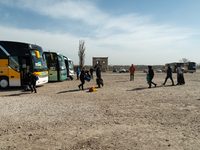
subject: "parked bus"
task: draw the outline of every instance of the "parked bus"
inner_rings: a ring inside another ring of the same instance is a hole
[[[39,77],[39,80],[36,81],[36,85],[40,85],[48,82],[48,74],[45,57],[43,55],[43,50],[40,46],[33,44],[24,43],[11,41],[0,41],[0,86],[1,88],[5,88],[15,86],[23,86],[27,84],[27,76],[28,72],[30,72]]]
[[[46,59],[48,71],[49,73],[48,72],[48,77],[49,81],[61,81],[66,79],[67,77],[67,71],[63,55],[56,52],[44,52],[45,57]]]
[[[172,62],[174,63],[169,63],[165,64],[165,72],[167,72],[167,64],[171,64],[170,65],[172,69],[172,72],[175,73],[177,72],[177,68],[181,66],[181,64],[183,68],[184,67],[184,63],[180,62]]]
[[[74,74],[73,61],[67,57],[65,55],[64,57],[65,63],[67,70],[67,75],[72,81],[74,78]]]
[[[191,73],[196,72],[196,63],[194,62],[188,62],[184,64],[185,72],[190,72]]]

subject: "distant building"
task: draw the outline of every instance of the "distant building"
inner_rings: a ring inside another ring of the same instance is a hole
[[[108,57],[93,57],[93,68],[96,64],[99,68],[108,70]]]

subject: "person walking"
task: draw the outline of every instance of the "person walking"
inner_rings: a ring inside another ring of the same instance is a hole
[[[37,93],[35,85],[36,85],[36,79],[35,75],[32,75],[30,71],[28,74],[28,85],[31,91],[32,94],[34,88],[35,93]],[[32,88],[32,86],[33,86],[33,87]]]
[[[36,86],[37,77],[33,74],[31,74],[32,78],[32,80],[31,84],[33,88],[33,89],[35,92],[36,93],[37,93]],[[33,91],[32,90],[32,92],[33,92]]]
[[[78,84],[79,90],[81,86],[83,91],[84,90],[83,86],[85,83],[85,78],[86,72],[85,74],[86,68],[84,66],[81,72],[80,77],[81,84],[79,86]]]
[[[152,68],[152,66],[148,66],[149,71],[148,69],[149,77],[149,87],[147,88],[151,88],[151,84],[154,84],[156,88],[157,83],[156,85],[153,81],[152,83],[152,79],[154,78],[154,72]]]
[[[178,67],[177,72],[177,83],[178,81],[177,85],[180,85],[185,84],[184,76],[183,75],[185,69],[181,66],[183,65],[180,65],[180,67]]]
[[[90,71],[91,79],[93,79],[93,68],[91,67]]]
[[[174,82],[172,76],[172,69],[170,65],[171,64],[167,64],[168,68],[167,71],[167,75],[165,79],[165,82],[163,84],[164,86],[167,81],[169,77],[170,78],[172,82],[172,86],[174,86]]]
[[[132,65],[129,69],[130,73],[130,81],[132,81],[133,80],[134,82],[134,74],[136,70],[136,69],[133,63]]]
[[[103,85],[102,81],[101,76],[101,71],[99,67],[95,66],[96,73],[97,79],[96,78],[99,89],[101,84],[103,88],[104,83]]]
[[[78,67],[76,71],[77,76],[77,80],[79,80],[79,77],[80,71]]]

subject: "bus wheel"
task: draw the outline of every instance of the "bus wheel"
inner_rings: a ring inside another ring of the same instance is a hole
[[[0,78],[0,87],[4,89],[7,88],[8,88],[9,84],[8,79],[4,78]]]

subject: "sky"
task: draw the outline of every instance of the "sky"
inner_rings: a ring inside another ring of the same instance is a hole
[[[111,0],[0,0],[0,40],[7,41],[16,41],[40,45],[45,50],[47,50],[59,52],[67,56],[74,61],[75,66],[79,64],[78,49],[80,40],[85,41],[85,65],[92,65],[92,57],[108,57],[108,65],[131,65],[132,63],[136,65],[164,65],[165,63],[176,62],[183,58],[187,58],[188,60],[200,63],[200,1],[198,0]]]

